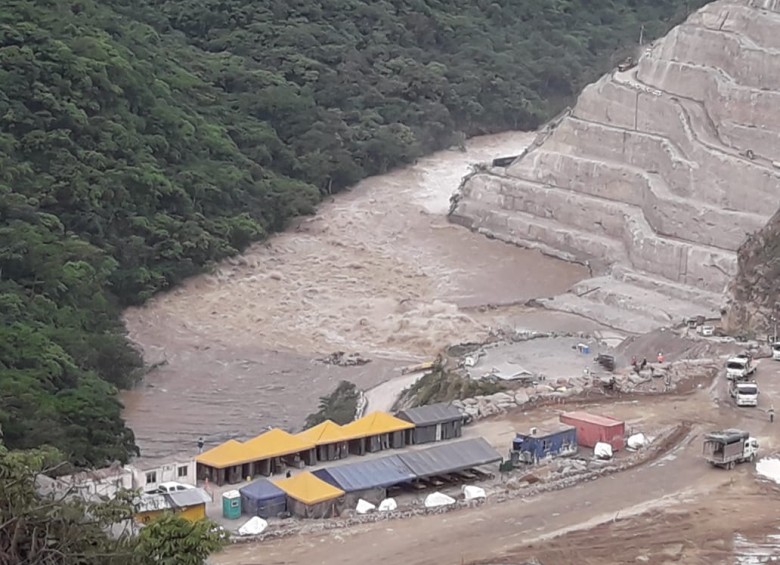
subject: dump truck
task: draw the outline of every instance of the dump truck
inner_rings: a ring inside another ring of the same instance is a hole
[[[735,380],[732,380],[729,385],[729,394],[734,399],[735,403],[738,407],[757,407],[758,405],[759,388],[755,381],[748,382]]]
[[[730,358],[726,361],[726,377],[730,380],[745,380],[756,372],[757,366],[750,355],[745,353],[746,354],[740,354]]]
[[[731,470],[738,463],[755,461],[759,445],[757,439],[750,436],[749,432],[736,429],[728,429],[721,431],[712,432],[704,436],[703,454],[705,458],[711,465]]]

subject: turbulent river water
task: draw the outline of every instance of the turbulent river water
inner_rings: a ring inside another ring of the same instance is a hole
[[[443,151],[424,158],[413,166],[368,179],[321,206],[317,215],[300,221],[288,231],[256,245],[241,256],[222,263],[211,273],[193,278],[176,290],[160,295],[141,308],[128,309],[125,318],[130,337],[142,348],[147,363],[159,364],[137,389],[124,393],[125,417],[135,432],[143,457],[152,459],[193,452],[198,435],[212,444],[230,437],[251,437],[270,425],[296,430],[316,407],[318,399],[344,378],[365,389],[397,376],[399,367],[431,356],[444,344],[482,338],[492,325],[521,323],[542,328],[562,323],[561,315],[533,313],[519,307],[485,311],[482,305],[514,303],[562,292],[587,275],[586,269],[487,238],[446,222],[450,196],[473,163],[518,153],[534,138],[532,133],[509,133],[475,138],[468,143],[466,151]],[[373,360],[362,367],[338,367],[317,362],[317,358],[335,351],[356,352]]]

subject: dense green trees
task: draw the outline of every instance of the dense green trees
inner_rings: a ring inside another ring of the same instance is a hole
[[[110,501],[97,500],[87,501],[61,493],[47,492],[45,474],[58,466],[62,456],[54,450],[9,451],[0,440],[0,560],[1,564],[69,565],[199,565],[205,562],[208,555],[216,551],[227,542],[226,534],[208,520],[192,523],[171,514],[165,514],[153,520],[135,538],[130,526],[133,513],[133,493],[127,492]]]
[[[636,42],[643,23],[646,37],[657,36],[702,0],[379,0],[105,0],[6,0],[0,13],[0,419],[9,447],[26,448],[52,442],[78,464],[101,464],[110,459],[126,460],[135,450],[132,433],[122,423],[115,391],[134,382],[142,366],[139,355],[125,342],[118,316],[121,306],[138,303],[284,225],[291,217],[312,212],[320,197],[469,135],[502,129],[535,127],[605,68],[617,49]]]

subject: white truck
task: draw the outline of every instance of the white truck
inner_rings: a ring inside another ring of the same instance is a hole
[[[771,344],[772,354],[772,359],[775,360],[780,360],[780,342],[775,342]]]
[[[737,463],[750,462],[755,462],[759,446],[757,439],[750,436],[749,432],[736,429],[727,429],[722,431],[710,433],[704,436],[703,454],[706,460],[714,466],[726,468],[732,470]]]
[[[751,356],[747,354],[740,354],[730,358],[726,362],[726,377],[730,380],[745,380],[756,372],[757,366],[753,361]]]
[[[734,399],[735,403],[738,407],[757,407],[758,405],[759,388],[755,381],[748,382],[744,381],[732,380],[729,386],[729,390],[730,396]]]

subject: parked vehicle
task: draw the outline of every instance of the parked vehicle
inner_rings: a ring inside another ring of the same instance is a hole
[[[775,342],[771,344],[772,352],[772,359],[775,360],[780,360],[780,342]]]
[[[165,482],[159,484],[155,490],[156,493],[161,494],[167,494],[187,490],[195,488],[191,485],[175,482]]]
[[[728,359],[726,363],[726,377],[731,380],[745,380],[756,372],[757,366],[753,361],[751,356],[748,354],[740,354]]]
[[[729,392],[738,407],[756,407],[758,404],[759,389],[755,381],[747,382],[735,380],[732,380],[729,385]]]
[[[749,432],[736,429],[729,429],[710,433],[704,436],[703,454],[706,460],[714,466],[726,468],[730,470],[738,463],[755,461],[759,447],[758,440],[750,436]]]

